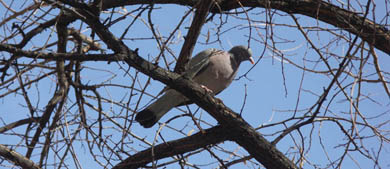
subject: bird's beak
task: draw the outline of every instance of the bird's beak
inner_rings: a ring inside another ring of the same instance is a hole
[[[255,63],[252,57],[249,57],[249,62],[250,60],[251,64],[255,64]]]

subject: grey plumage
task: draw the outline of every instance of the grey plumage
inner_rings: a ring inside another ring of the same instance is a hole
[[[216,94],[219,93],[230,85],[237,73],[239,66],[242,61],[249,60],[253,64],[252,54],[251,49],[244,46],[235,46],[228,52],[215,49],[208,49],[201,52],[191,59],[189,65],[189,69],[185,73],[192,77],[194,81],[208,88]],[[140,123],[143,127],[148,128],[153,126],[164,115],[171,109],[182,104],[189,102],[189,99],[184,96],[175,90],[171,89],[168,89],[163,96],[162,96],[143,110],[137,113],[135,120]]]

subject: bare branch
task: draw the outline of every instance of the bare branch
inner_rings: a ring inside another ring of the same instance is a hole
[[[0,156],[1,156],[12,162],[17,165],[25,169],[40,169],[40,167],[32,161],[27,158],[24,156],[16,152],[11,150],[5,146],[1,144],[0,145]]]

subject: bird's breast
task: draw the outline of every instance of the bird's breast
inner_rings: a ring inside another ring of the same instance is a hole
[[[211,57],[210,60],[209,64],[204,72],[203,72],[194,78],[194,81],[205,86],[211,90],[216,94],[220,92],[230,85],[235,76],[237,72],[238,66],[229,58],[231,57]]]

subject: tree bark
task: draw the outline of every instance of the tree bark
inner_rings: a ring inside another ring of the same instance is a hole
[[[113,167],[113,169],[127,169],[145,167],[145,165],[153,161],[172,156],[183,154],[189,152],[206,147],[212,145],[220,143],[229,139],[230,130],[221,126],[216,126],[209,129],[204,130],[193,135],[180,139],[163,143],[135,154]]]

